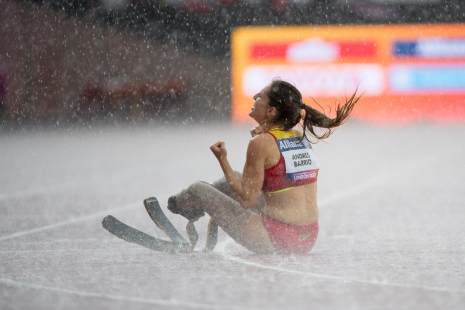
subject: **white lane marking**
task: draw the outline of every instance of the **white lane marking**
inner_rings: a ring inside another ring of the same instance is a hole
[[[420,160],[401,166],[401,168],[395,171],[382,174],[345,190],[340,191],[324,199],[318,200],[318,206],[321,207],[325,205],[330,204],[336,201],[344,199],[364,192],[369,189],[388,181],[392,178],[400,175],[409,173],[421,167],[428,162],[430,162],[440,155],[434,154],[433,155],[427,156]]]
[[[34,195],[38,195],[47,194],[64,190],[70,189],[75,187],[82,183],[86,182],[84,181],[82,182],[68,182],[45,187],[34,187],[30,189],[17,191],[6,194],[0,194],[0,200],[3,200],[17,198],[21,198]]]
[[[38,232],[72,224],[100,217],[105,216],[112,212],[121,211],[141,206],[141,202],[137,202],[120,207],[110,209],[96,213],[80,217],[70,219],[60,222],[53,224],[35,228],[25,231],[15,233],[6,236],[0,237],[0,241],[14,238]]]
[[[105,253],[110,251],[119,253],[122,251],[119,249],[112,250],[106,249],[67,249],[59,250],[61,249],[44,250],[40,249],[42,250],[0,250],[0,253],[10,253],[14,254],[21,253],[45,253],[49,252],[53,253],[62,252],[66,253],[73,252],[79,252],[77,253],[86,252],[100,252],[98,251],[105,252]]]
[[[3,193],[0,193],[0,200],[12,199],[17,198],[23,198],[28,196],[48,194],[63,191],[92,183],[98,184],[102,180],[97,177],[92,177],[90,178],[80,179],[67,182],[61,182],[60,184],[56,184],[44,187],[38,187],[34,186],[28,189],[11,192],[7,194]],[[111,175],[107,178],[110,182],[114,183],[126,179],[132,175],[132,172],[126,171],[122,171]]]
[[[358,283],[374,285],[397,287],[403,288],[418,289],[440,292],[456,292],[465,293],[465,289],[459,289],[453,288],[418,285],[388,282],[387,280],[380,281],[374,280],[367,280],[348,278],[337,276],[321,274],[289,269],[265,265],[258,263],[252,262],[227,254],[225,249],[227,245],[234,242],[232,239],[228,239],[224,242],[217,245],[217,249],[214,253],[229,260],[242,264],[252,266],[263,269],[267,269],[290,274],[295,274],[301,276],[307,276],[327,280],[333,280],[348,283]]]
[[[42,290],[52,291],[60,293],[70,294],[85,297],[91,297],[102,298],[120,301],[133,302],[158,305],[178,307],[184,307],[198,309],[236,309],[240,310],[251,309],[259,309],[257,308],[241,307],[237,306],[212,304],[189,302],[185,302],[174,299],[166,300],[135,297],[105,294],[66,289],[57,287],[47,286],[18,282],[10,279],[0,278],[0,283],[10,286],[21,288],[35,289]]]

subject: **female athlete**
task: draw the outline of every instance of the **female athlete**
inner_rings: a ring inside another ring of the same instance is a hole
[[[331,129],[337,127],[346,121],[354,106],[361,96],[355,99],[355,94],[343,105],[337,107],[337,116],[333,119],[303,103],[301,94],[293,85],[281,80],[273,80],[270,84],[253,97],[255,101],[249,116],[257,122],[258,126],[251,130],[252,138],[249,143],[243,174],[233,171],[227,159],[227,151],[224,142],[219,141],[211,146],[211,150],[216,157],[224,173],[224,177],[210,184],[203,182],[196,182],[169,199],[168,208],[171,212],[182,215],[191,220],[203,215],[205,211],[231,237],[237,242],[255,253],[308,253],[315,243],[318,233],[317,180],[319,165],[309,142],[309,138],[317,141],[327,138],[332,133]],[[314,126],[328,129],[324,134],[318,135],[314,130]],[[302,121],[303,132],[293,128]]]

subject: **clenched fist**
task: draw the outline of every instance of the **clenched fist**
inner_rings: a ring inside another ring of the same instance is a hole
[[[227,155],[227,153],[224,142],[218,141],[210,147],[211,150],[215,156],[218,160],[219,161],[226,159]]]
[[[262,132],[262,128],[259,126],[258,126],[254,127],[254,128],[250,130],[251,136],[254,137],[257,135],[261,134]]]

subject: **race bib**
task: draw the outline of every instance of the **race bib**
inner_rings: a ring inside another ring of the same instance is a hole
[[[278,139],[277,142],[279,149],[284,157],[286,170],[285,180],[293,182],[310,179],[317,177],[319,166],[318,160],[312,150],[310,143],[304,138],[300,144],[298,143],[302,137],[294,137],[292,138],[288,138]]]

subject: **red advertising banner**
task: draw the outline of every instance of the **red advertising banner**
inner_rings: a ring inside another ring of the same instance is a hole
[[[399,25],[325,26],[245,27],[236,29],[231,37],[232,55],[232,117],[234,122],[247,122],[249,113],[253,103],[252,97],[275,78],[279,77],[294,84],[301,92],[305,103],[320,109],[314,100],[326,109],[326,113],[333,111],[336,104],[352,94],[358,86],[359,93],[365,92],[363,99],[358,103],[353,113],[353,117],[371,122],[392,123],[402,123],[423,120],[438,122],[465,122],[465,24],[406,24]]]

